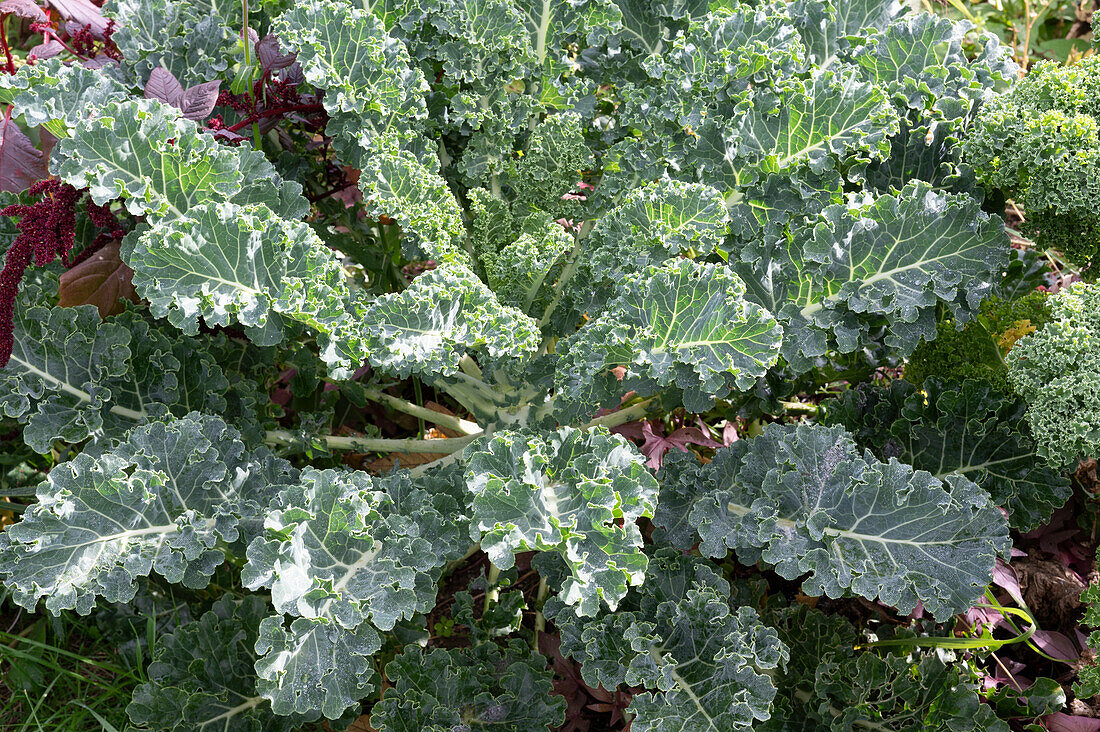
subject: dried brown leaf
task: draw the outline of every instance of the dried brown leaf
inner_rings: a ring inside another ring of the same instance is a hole
[[[95,305],[103,318],[123,311],[122,298],[137,303],[138,299],[132,283],[133,272],[121,259],[117,242],[105,246],[86,260],[60,276],[59,304],[67,308],[85,304]]]

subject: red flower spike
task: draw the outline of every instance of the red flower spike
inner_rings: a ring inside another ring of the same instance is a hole
[[[4,267],[0,275],[0,367],[7,365],[14,344],[13,337],[14,306],[22,278],[32,259],[37,266],[46,266],[59,257],[68,264],[68,256],[75,241],[75,205],[84,193],[55,179],[35,182],[29,189],[28,194],[44,196],[42,200],[33,204],[14,204],[0,210],[0,215],[20,218],[18,226],[20,233],[12,243],[5,259]]]

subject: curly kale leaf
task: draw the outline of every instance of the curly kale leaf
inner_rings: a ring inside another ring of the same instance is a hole
[[[482,260],[489,285],[504,304],[514,307],[533,317],[541,315],[553,302],[555,279],[561,274],[567,258],[574,247],[574,238],[558,223],[548,216],[542,217],[531,216],[524,223],[522,233],[513,241],[503,243],[498,252],[486,247]]]
[[[1057,467],[1072,468],[1078,460],[1100,455],[1100,369],[1100,285],[1075,283],[1048,299],[1052,320],[1037,331],[1019,340],[1008,356],[1010,383],[1028,404],[1027,418],[1038,445],[1038,453]]]
[[[782,576],[793,579],[809,572],[802,585],[805,593],[837,597],[850,592],[897,607],[902,613],[911,611],[919,601],[937,619],[965,610],[990,582],[994,559],[1009,548],[1006,521],[983,490],[962,475],[950,474],[943,480],[892,459],[885,463],[861,454],[849,434],[836,426],[768,425],[763,434],[719,451],[712,463],[699,467],[682,460],[673,462],[661,477],[676,506],[658,519],[666,530],[674,531],[685,513],[701,539],[700,551],[706,556],[723,557],[730,547],[744,563],[768,562]]]
[[[679,255],[705,257],[718,249],[728,229],[728,219],[722,196],[718,190],[706,185],[664,179],[635,189],[597,221],[589,236],[581,242],[581,249],[573,265],[576,271],[565,287],[563,305],[554,319],[562,325],[572,325],[582,320],[584,313],[602,313],[624,278],[650,265],[659,265]]]
[[[239,13],[231,11],[221,16],[217,3],[203,3],[168,0],[118,0],[104,8],[117,24],[117,31],[111,38],[122,55],[121,72],[131,86],[142,86],[155,68],[165,68],[187,87],[224,78],[240,54],[240,33],[232,27],[239,22]]]
[[[362,170],[359,181],[372,215],[388,215],[401,225],[408,254],[429,259],[453,259],[468,264],[468,254],[461,248],[465,235],[461,208],[439,173],[439,162],[434,152],[427,153],[422,126],[428,111],[424,98],[428,88],[422,73],[412,65],[406,46],[388,34],[381,21],[371,13],[334,0],[315,0],[297,5],[274,21],[273,30],[291,51],[296,51],[307,83],[325,91],[323,102],[330,119],[325,131],[333,138],[337,154],[344,163]]]
[[[561,398],[576,403],[581,413],[612,405],[628,390],[647,396],[672,385],[682,391],[685,408],[701,412],[732,390],[746,390],[777,361],[783,330],[765,309],[744,299],[745,287],[740,278],[722,265],[699,264],[687,259],[679,259],[626,278],[618,295],[601,316],[564,342],[556,382]],[[621,375],[611,370],[622,369]]]
[[[853,53],[853,58],[869,79],[888,91],[901,120],[899,132],[891,138],[891,153],[886,159],[872,163],[867,174],[868,181],[879,190],[900,189],[911,180],[918,179],[955,191],[973,189],[973,172],[960,164],[960,141],[970,127],[982,104],[1010,86],[1018,72],[1008,49],[988,35],[977,38],[978,53],[971,59],[964,47],[969,26],[927,13],[912,13],[898,18]]]
[[[648,562],[641,551],[642,539],[636,520],[642,516],[652,516],[656,503],[657,485],[637,450],[626,440],[601,428],[587,432],[566,428],[554,433],[500,432],[470,447],[465,455],[467,484],[472,494],[471,539],[479,541],[495,566],[507,569],[514,565],[516,551],[538,550],[558,552],[566,561],[571,572],[563,590],[564,598],[586,616],[596,613],[603,602],[613,609],[626,594],[628,586],[642,583]]]
[[[934,338],[937,306],[944,303],[964,319],[999,281],[1009,253],[1002,222],[981,212],[977,202],[965,195],[939,193],[923,182],[912,182],[897,194],[880,195],[863,204],[829,206],[817,217],[792,231],[792,241],[768,241],[746,245],[729,259],[749,287],[748,297],[775,313],[787,332],[781,353],[794,368],[804,371],[831,348],[849,353],[867,344],[872,326],[887,323],[886,346],[905,357],[920,341]]]
[[[791,648],[791,660],[775,680],[779,691],[770,720],[758,727],[765,732],[835,732],[863,728],[899,732],[921,728],[973,732],[1008,732],[1008,725],[997,717],[992,705],[982,703],[977,686],[966,679],[956,665],[947,664],[937,655],[916,656],[888,655],[852,651],[857,638],[856,629],[843,618],[798,605],[766,613],[764,620],[775,627],[781,641]]]
[[[189,335],[197,334],[199,316],[211,327],[241,323],[257,345],[274,345],[284,338],[282,318],[302,322],[331,337],[354,334],[346,304],[351,298],[338,260],[307,224],[279,218],[264,205],[243,206],[225,203],[195,205],[184,217],[164,222],[129,240],[122,256],[135,264],[134,285],[140,295],[148,300],[154,316],[163,317]]]
[[[295,52],[306,82],[326,92],[322,100],[330,120],[325,132],[335,140],[337,152],[346,164],[361,168],[363,158],[383,136],[406,141],[416,135],[415,127],[427,114],[424,98],[427,86],[424,76],[411,66],[408,52],[399,40],[389,37],[381,21],[370,12],[354,7],[349,3],[330,0],[314,0],[297,4],[275,20],[271,28],[287,52]]]
[[[64,139],[75,126],[87,116],[87,109],[100,109],[111,101],[122,101],[128,96],[125,86],[111,75],[88,69],[79,64],[67,65],[58,57],[20,66],[17,74],[0,76],[0,103],[12,104],[12,118],[23,118],[29,127],[43,126],[56,137]]]
[[[397,622],[434,607],[438,579],[445,561],[461,557],[468,545],[464,541],[460,507],[447,483],[458,480],[458,471],[430,473],[414,483],[406,473],[374,480],[364,472],[305,469],[297,483],[283,489],[265,517],[264,534],[249,544],[242,582],[251,589],[270,587],[275,611],[295,617],[287,624],[280,614],[263,621],[257,646],[260,695],[270,700],[277,714],[322,714],[334,720],[372,689],[372,656],[382,645],[378,630],[391,631]]]
[[[539,344],[539,332],[535,322],[514,307],[501,304],[491,290],[464,265],[444,264],[417,277],[406,291],[381,296],[367,306],[359,319],[362,324],[366,352],[371,363],[378,368],[405,376],[410,374],[448,376],[458,371],[460,361],[469,349],[484,352],[489,358],[521,360],[534,353]]]
[[[387,677],[396,681],[372,711],[371,724],[381,732],[448,732],[466,727],[496,732],[542,732],[561,723],[564,716],[565,700],[551,694],[551,673],[544,658],[519,640],[503,648],[493,644],[483,644],[470,649],[422,649],[412,644],[386,666]]]
[[[850,61],[854,49],[858,49],[860,44],[852,42],[863,36],[874,36],[885,29],[906,10],[906,6],[897,0],[836,0],[832,3],[821,0],[796,0],[789,9],[793,22],[807,48],[811,63],[817,67],[828,68],[839,62]]]
[[[665,549],[653,556],[643,585],[630,591],[616,612],[606,612],[594,618],[581,617],[571,608],[555,598],[547,604],[547,612],[561,631],[563,653],[580,662],[582,674],[588,685],[614,689],[623,684],[650,690],[635,696],[628,709],[636,715],[631,725],[652,732],[694,731],[719,732],[750,729],[769,717],[771,703],[776,691],[769,676],[785,664],[789,652],[773,631],[762,624],[754,608],[730,609],[730,586],[706,560]]]
[[[211,609],[199,618],[159,637],[147,673],[150,680],[137,688],[126,712],[135,724],[173,732],[291,732],[307,720],[299,716],[277,716],[255,689],[255,647],[261,620],[268,613],[268,604],[260,597],[250,596],[235,600],[227,596],[216,601]]]
[[[222,413],[228,408],[227,399],[232,389],[223,371],[200,345],[153,327],[134,312],[126,312],[102,322],[95,306],[49,307],[38,303],[48,300],[38,285],[30,285],[20,294],[15,311],[13,355],[0,373],[0,413],[24,423],[23,440],[37,452],[47,453],[56,440],[77,444],[88,439],[119,438],[137,423],[174,414],[179,418],[191,411]],[[241,416],[241,429],[254,429],[254,416],[247,410]],[[201,373],[201,386],[193,381]]]
[[[295,472],[284,460],[273,458],[265,448],[248,453],[235,430],[216,417],[192,414],[180,420],[135,427],[124,441],[94,456],[87,451],[52,470],[38,490],[38,502],[27,511],[22,521],[0,534],[0,574],[16,602],[31,610],[43,596],[47,610],[53,613],[75,608],[80,614],[90,613],[98,596],[112,602],[127,602],[135,596],[137,580],[154,570],[170,581],[194,588],[206,587],[215,569],[225,560],[222,542],[237,542],[243,521],[254,520],[274,494],[272,486],[292,478]]]
[[[458,506],[443,493],[432,496],[419,487],[413,496],[404,496],[399,506],[383,489],[387,483],[408,480],[402,476],[378,480],[379,486],[364,472],[345,473],[307,468],[297,485],[282,490],[276,504],[283,507],[269,512],[265,521],[265,536],[250,544],[243,580],[248,588],[271,587],[275,610],[305,617],[330,617],[351,628],[367,621],[384,630],[391,630],[396,622],[434,607],[437,571],[455,551],[455,531],[446,529],[441,510],[453,521]],[[403,509],[416,509],[415,518],[404,516]]]
[[[988,492],[993,502],[1007,511],[1011,527],[1027,531],[1048,519],[1070,496],[1069,480],[1038,456],[1036,442],[1025,419],[1026,404],[1020,398],[998,391],[979,381],[946,381],[930,378],[919,388],[905,381],[894,381],[887,387],[860,386],[827,407],[828,421],[845,425],[860,446],[870,449],[882,461],[892,457],[944,480],[950,474],[962,474]]]
[[[1091,57],[1066,66],[1050,61],[1039,62],[1005,94],[985,104],[962,147],[965,160],[974,167],[983,185],[1004,191],[1023,208],[1025,220],[1022,228],[1042,247],[1060,250],[1072,263],[1095,266],[1100,239],[1100,218],[1094,201],[1100,199],[1100,78],[1100,58]]]
[[[983,302],[976,316],[960,328],[954,320],[946,318],[938,322],[935,340],[922,342],[912,353],[904,368],[904,378],[919,385],[931,376],[958,380],[972,379],[986,382],[999,391],[1011,392],[1007,374],[1007,354],[1020,338],[1034,331],[1049,321],[1045,292],[1033,291],[1017,299],[1006,301],[995,296]]]
[[[182,216],[195,205],[227,200],[237,204],[262,203],[285,218],[301,218],[309,210],[298,183],[283,181],[261,152],[247,148],[230,148],[220,145],[212,136],[200,134],[194,122],[185,119],[180,111],[156,100],[135,99],[98,106],[96,116],[82,118],[73,128],[70,137],[59,141],[52,155],[51,169],[58,177],[77,188],[88,187],[92,200],[99,205],[122,197],[130,214],[147,216],[150,223]]]

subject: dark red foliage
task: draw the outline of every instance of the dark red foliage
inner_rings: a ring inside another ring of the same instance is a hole
[[[84,248],[76,258],[66,266],[73,267],[82,262],[109,243],[121,240],[127,233],[110,209],[110,204],[96,205],[89,199],[84,206],[92,225],[104,230],[98,234],[91,244]]]
[[[75,240],[75,223],[76,203],[84,193],[55,179],[36,182],[28,190],[29,195],[42,195],[42,200],[32,204],[14,204],[0,210],[0,215],[22,218],[18,224],[20,233],[10,245],[0,277],[0,367],[7,365],[13,347],[13,330],[14,306],[21,280],[32,259],[37,266],[45,266],[59,257],[68,264],[68,257]]]

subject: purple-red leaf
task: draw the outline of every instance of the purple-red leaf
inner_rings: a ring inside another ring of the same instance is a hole
[[[1001,558],[997,558],[996,562],[993,569],[992,580],[994,584],[1006,590],[1019,607],[1026,608],[1026,604],[1023,597],[1019,581],[1015,571],[1010,565],[1004,562]]]
[[[649,419],[626,424],[616,428],[612,431],[632,439],[643,441],[640,451],[647,457],[646,465],[655,470],[660,468],[665,454],[672,448],[686,453],[690,444],[704,447],[719,448],[722,444],[713,440],[700,429],[696,427],[680,427],[669,435],[665,435],[663,425],[659,425],[657,432]]]
[[[296,54],[281,54],[278,38],[272,34],[267,34],[256,45],[257,54],[262,69],[265,73],[284,69],[292,64],[296,59]]]
[[[152,71],[144,89],[144,97],[150,99],[156,99],[175,107],[180,108],[184,90],[181,84],[170,71],[162,67],[157,67]]]
[[[1052,732],[1100,732],[1100,719],[1069,715],[1059,712],[1043,717],[1041,720],[1046,729]]]
[[[34,22],[48,22],[48,17],[42,9],[31,0],[0,0],[0,15],[14,14],[20,17],[28,19]]]
[[[220,89],[220,80],[215,80],[193,86],[184,91],[179,106],[185,118],[192,120],[202,120],[209,116],[216,105]]]
[[[45,43],[36,45],[29,50],[28,55],[28,60],[45,60],[56,56],[64,50],[64,46],[57,40],[52,39]]]
[[[1038,630],[1031,637],[1031,641],[1043,652],[1057,660],[1068,662],[1075,661],[1080,657],[1080,653],[1073,641],[1064,634],[1054,631]]]
[[[101,10],[89,0],[46,0],[46,3],[60,14],[62,18],[73,22],[82,27],[88,26],[93,36],[97,38],[103,38],[109,21],[103,16]]]
[[[42,153],[36,149],[30,140],[11,119],[9,109],[0,123],[0,191],[19,193],[28,189],[34,182],[46,178],[48,174]]]
[[[111,65],[118,66],[118,61],[105,54],[99,54],[93,58],[85,59],[81,59],[81,64],[86,68],[94,70],[102,68]]]
[[[157,99],[181,110],[185,119],[200,120],[209,116],[217,102],[221,82],[217,80],[199,84],[185,90],[175,76],[166,69],[159,67],[152,71],[144,89],[145,98]]]
[[[96,305],[102,318],[121,312],[124,308],[121,299],[126,299],[136,303],[138,299],[132,283],[133,271],[121,260],[119,243],[111,243],[106,245],[86,260],[60,275],[59,306],[70,307],[87,304]]]

